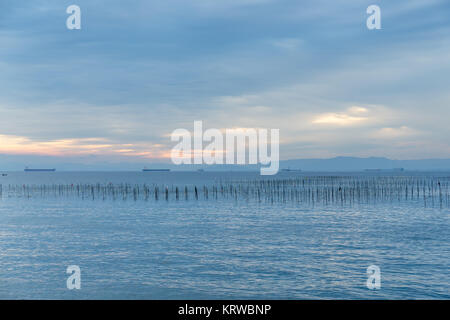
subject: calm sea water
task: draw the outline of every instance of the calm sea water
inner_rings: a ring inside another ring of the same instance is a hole
[[[0,202],[0,299],[205,299],[316,299],[450,299],[450,213],[447,207],[426,206],[419,201],[317,206],[287,202],[268,203],[228,199],[177,201],[94,200],[65,197],[14,197],[4,192]],[[187,185],[213,184],[218,181],[258,179],[257,173],[176,173],[10,173],[0,179],[4,189],[10,184],[46,184],[111,183]],[[66,286],[66,267],[77,264],[81,269],[81,290],[68,290]],[[366,287],[368,265],[378,265],[381,270],[381,289],[373,291]],[[290,177],[303,174],[288,172],[277,177]]]

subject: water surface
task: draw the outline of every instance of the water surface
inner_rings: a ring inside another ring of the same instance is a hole
[[[0,299],[27,299],[31,298],[92,299],[248,299],[439,299],[450,298],[450,248],[449,243],[450,225],[449,208],[427,205],[420,200],[323,205],[290,201],[265,202],[240,199],[220,199],[177,201],[134,201],[130,199],[80,199],[76,197],[15,197],[4,192],[0,201]],[[184,185],[208,185],[227,180],[241,181],[259,179],[257,173],[190,173],[184,172],[156,173],[9,173],[7,177],[0,177],[4,191],[8,185],[100,183],[112,183]],[[67,290],[65,269],[70,265],[80,265],[82,276],[82,290]],[[381,268],[382,288],[373,292],[366,287],[366,268],[373,263]],[[308,175],[304,173],[282,173],[278,178]],[[445,173],[419,175],[449,177]]]

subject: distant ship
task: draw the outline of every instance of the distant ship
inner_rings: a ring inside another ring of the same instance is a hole
[[[57,170],[55,169],[35,169],[25,168],[24,171],[27,172],[54,172]]]
[[[169,169],[149,169],[145,168],[141,170],[144,172],[168,172],[171,170]]]
[[[403,168],[394,168],[392,169],[366,169],[363,171],[370,172],[403,172],[406,170]]]

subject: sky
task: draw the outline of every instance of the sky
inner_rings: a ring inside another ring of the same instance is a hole
[[[51,157],[68,162],[99,161],[135,162],[167,160],[174,144],[170,139],[170,133],[179,128],[193,129],[194,120],[202,120],[205,128],[280,128],[280,159],[323,158],[338,156],[381,157],[401,159],[450,158],[450,3],[446,0],[333,0],[127,0],[0,0],[0,159],[28,159],[32,162],[33,157]],[[367,7],[373,4],[380,6],[382,30],[370,30],[366,27]],[[74,4],[81,8],[81,30],[68,30],[66,8]]]

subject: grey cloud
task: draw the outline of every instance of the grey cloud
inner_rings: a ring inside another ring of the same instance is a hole
[[[0,134],[24,136],[37,140],[68,138],[104,137],[118,143],[143,142],[170,144],[164,135],[179,127],[190,128],[194,120],[205,120],[208,126],[222,127],[237,126],[277,126],[289,134],[312,137],[283,147],[285,154],[292,155],[305,144],[312,151],[314,138],[334,136],[337,140],[332,143],[317,143],[314,153],[383,152],[382,141],[370,141],[365,144],[353,137],[370,139],[369,128],[340,129],[312,129],[300,120],[297,131],[293,129],[292,118],[327,112],[339,112],[353,105],[381,105],[394,111],[396,118],[384,120],[386,126],[396,127],[407,126],[419,131],[434,133],[424,138],[430,145],[441,146],[450,135],[444,121],[448,118],[449,32],[450,25],[443,9],[448,7],[445,1],[382,1],[383,31],[370,32],[365,27],[365,8],[374,1],[266,1],[262,0],[230,1],[171,0],[161,1],[76,1],[82,8],[83,25],[81,31],[69,31],[65,28],[66,8],[72,1],[1,1],[0,41],[5,49],[0,52]],[[250,97],[246,103],[238,100],[243,97]],[[445,156],[446,148],[438,147]]]

